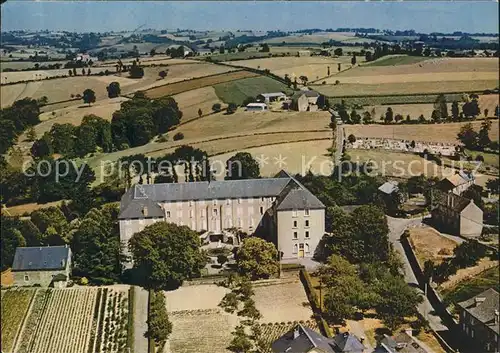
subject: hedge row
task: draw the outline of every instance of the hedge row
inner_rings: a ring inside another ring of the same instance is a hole
[[[154,340],[152,337],[148,337],[148,353],[156,353],[156,345]],[[149,290],[148,301],[148,320],[149,322],[149,318],[153,300],[154,296],[155,295],[153,290]]]
[[[305,270],[301,269],[299,273],[299,276],[304,287],[316,320],[320,329],[324,335],[328,337],[332,337],[332,333],[330,328],[326,321],[321,314],[321,309],[319,305],[319,300],[317,295],[314,289],[309,273]]]
[[[134,286],[130,286],[129,290],[128,307],[127,342],[128,352],[130,353],[134,353],[134,325],[135,303],[135,288]]]

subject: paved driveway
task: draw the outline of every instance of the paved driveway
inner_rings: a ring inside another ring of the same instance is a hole
[[[408,228],[422,225],[422,218],[408,219],[400,219],[387,216],[389,228],[389,239],[393,245],[395,250],[400,254],[404,264],[404,276],[407,283],[414,287],[418,287],[418,282],[416,278],[400,241],[400,238],[404,231]],[[420,314],[429,321],[431,328],[439,332],[449,330],[442,322],[439,316],[433,314],[434,310],[427,298],[423,296],[424,300],[417,308]],[[418,289],[418,290],[422,295],[424,294],[422,290]]]
[[[134,325],[134,353],[144,353],[148,352],[148,340],[144,335],[147,330],[148,300],[149,292],[140,287],[136,286],[135,289]]]

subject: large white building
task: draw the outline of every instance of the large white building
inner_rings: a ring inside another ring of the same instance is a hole
[[[121,200],[119,219],[121,241],[127,243],[133,234],[158,221],[164,221],[187,226],[196,231],[209,231],[219,235],[225,229],[236,227],[245,232],[263,237],[275,244],[280,252],[282,259],[288,259],[312,257],[317,245],[324,234],[325,210],[323,203],[293,177],[283,171],[273,178],[161,184],[135,185],[124,194]]]

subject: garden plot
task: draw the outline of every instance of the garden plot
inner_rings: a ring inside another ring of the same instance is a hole
[[[53,290],[47,302],[37,328],[35,334],[31,336],[31,342],[29,346],[28,352],[33,353],[59,352],[74,353],[87,352],[91,334],[93,313],[97,294],[97,288],[79,288],[75,289],[65,289]],[[24,339],[29,339],[25,332]]]
[[[253,297],[257,309],[262,314],[261,323],[282,322],[306,320],[310,320],[313,315],[311,308],[303,304],[309,302],[301,282],[297,279],[292,282],[288,281],[275,281],[267,283],[264,281],[260,283],[257,282],[252,285],[255,293]]]
[[[216,95],[213,87],[206,87],[197,89],[178,94],[173,97],[178,104],[179,108],[182,112],[181,124],[199,117],[198,111],[201,109],[203,116],[212,112],[212,106],[217,103],[221,104],[221,107],[225,107],[222,101]]]
[[[212,352],[217,353],[228,352],[227,348],[232,338],[231,332],[239,324],[239,318],[234,314],[229,314],[220,309],[218,305],[225,294],[229,292],[228,289],[214,285],[191,285],[181,287],[174,291],[165,292],[167,310],[169,313],[169,318],[173,326],[173,331],[169,338],[168,343],[171,352],[180,353],[205,352]]]
[[[1,333],[2,351],[8,353],[13,351],[23,320],[28,311],[32,299],[35,294],[36,290],[28,289],[26,290],[12,290],[2,291],[1,304]]]
[[[447,258],[453,255],[453,250],[458,244],[458,243],[442,235],[434,229],[429,227],[410,228],[410,242],[416,254],[416,255],[421,267],[428,260],[432,261],[436,264],[438,264]]]

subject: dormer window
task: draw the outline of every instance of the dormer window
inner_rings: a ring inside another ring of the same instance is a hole
[[[293,209],[292,212],[292,217],[297,217],[297,209]]]
[[[170,211],[166,211],[166,217],[169,218],[171,217],[171,215]]]
[[[305,209],[304,211],[304,215],[307,216],[309,216],[309,209]]]

